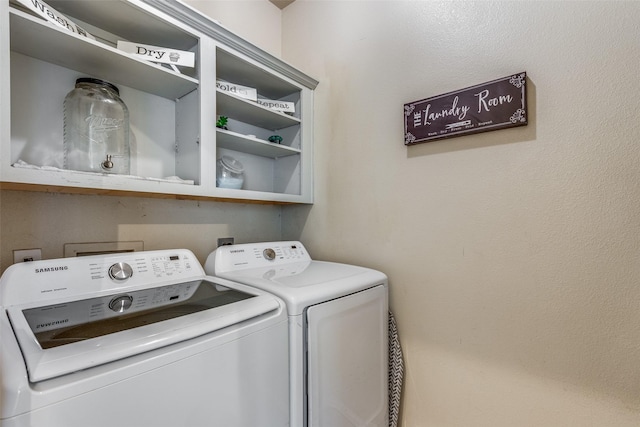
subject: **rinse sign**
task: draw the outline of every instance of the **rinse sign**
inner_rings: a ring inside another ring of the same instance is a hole
[[[405,145],[411,145],[439,139],[512,127],[527,125],[526,100],[526,71],[517,74],[453,92],[405,104],[404,109],[404,121]]]

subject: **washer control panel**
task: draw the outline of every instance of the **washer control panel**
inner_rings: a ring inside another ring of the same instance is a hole
[[[9,285],[1,289],[3,304],[8,305],[38,303],[42,301],[64,299],[80,299],[85,296],[94,296],[107,293],[126,295],[129,289],[152,287],[171,282],[185,282],[205,276],[204,270],[193,253],[184,249],[172,250],[146,251],[34,261],[29,263],[18,263],[10,267],[4,275]],[[111,310],[119,312],[127,310],[130,303],[124,298],[110,303]],[[29,286],[20,286],[16,283],[29,283]]]
[[[135,256],[134,253],[125,260],[109,264],[109,260],[97,260],[89,265],[92,280],[100,280],[108,278],[117,283],[118,282],[124,283],[140,275],[147,280],[154,280],[166,278],[179,278],[185,274],[189,275],[197,270],[196,265],[199,266],[196,260],[184,254],[174,253],[165,253],[155,254],[151,256]]]

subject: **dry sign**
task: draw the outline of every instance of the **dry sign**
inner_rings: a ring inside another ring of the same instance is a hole
[[[439,139],[518,126],[527,125],[526,96],[526,72],[517,74],[449,93],[404,104],[404,119],[405,145],[411,145]]]

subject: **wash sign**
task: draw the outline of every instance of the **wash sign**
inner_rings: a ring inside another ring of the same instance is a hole
[[[404,121],[405,145],[411,145],[439,139],[512,127],[527,125],[526,88],[526,73],[523,72],[464,89],[425,99],[404,104]]]

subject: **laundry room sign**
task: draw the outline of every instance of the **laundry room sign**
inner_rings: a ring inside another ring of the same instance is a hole
[[[404,142],[406,146],[440,139],[525,125],[527,121],[526,86],[526,71],[460,90],[404,104]]]

